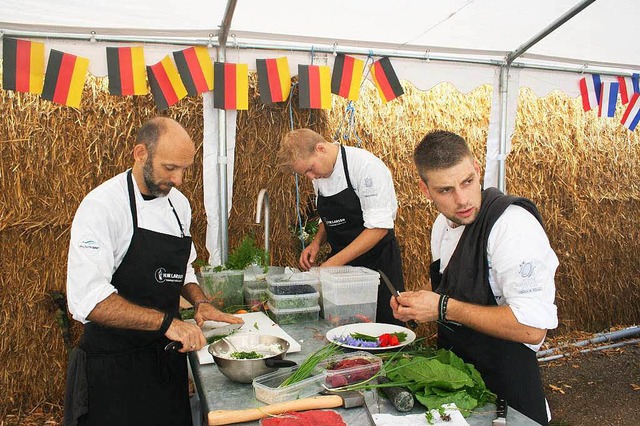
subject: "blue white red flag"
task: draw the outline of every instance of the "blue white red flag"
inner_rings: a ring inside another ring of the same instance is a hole
[[[634,93],[633,85],[633,81],[631,77],[617,76],[617,80],[619,84],[619,88],[621,101],[623,105],[627,104]]]
[[[582,78],[579,83],[580,91],[582,98],[582,102],[584,111],[588,111],[592,109],[598,105],[600,97],[601,85],[600,75],[594,74]]]
[[[622,117],[621,123],[632,132],[636,127],[640,119],[640,93],[635,93],[632,97]]]
[[[616,108],[619,87],[619,83],[616,81],[612,81],[601,83],[600,99],[598,113],[598,117],[614,117]]]
[[[638,73],[633,73],[631,78],[632,80],[634,93],[640,93],[640,74]]]

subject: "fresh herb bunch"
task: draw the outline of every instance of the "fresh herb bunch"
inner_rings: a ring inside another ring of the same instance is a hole
[[[268,255],[265,250],[257,247],[255,240],[252,236],[245,236],[245,237],[237,248],[229,253],[228,258],[225,264],[225,269],[234,270],[243,270],[250,265],[255,264],[266,269],[268,265]]]
[[[339,346],[333,343],[329,343],[312,354],[299,366],[297,370],[282,383],[281,383],[279,387],[283,387],[288,386],[306,379],[311,376],[318,363],[333,355],[342,352]]]

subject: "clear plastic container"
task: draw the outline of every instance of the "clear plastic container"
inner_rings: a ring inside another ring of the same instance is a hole
[[[221,310],[233,306],[240,306],[244,304],[243,283],[243,270],[224,270],[219,272],[209,271],[202,271],[196,275],[198,282],[204,293],[214,306]]]
[[[266,288],[264,289],[253,289],[245,287],[244,292],[244,296],[245,304],[252,307],[256,305],[260,305],[267,300],[267,292]]]
[[[319,294],[318,292],[304,294],[290,295],[277,295],[268,290],[267,289],[266,294],[270,304],[277,309],[297,309],[318,306]]]
[[[312,307],[296,309],[278,309],[272,306],[271,303],[267,302],[268,314],[274,322],[280,325],[307,322],[318,321],[320,308],[317,305]]]
[[[353,323],[372,322],[376,321],[377,302],[349,304],[343,305],[335,304],[331,301],[324,299],[324,319],[334,327]]]
[[[315,395],[323,389],[322,385],[325,379],[324,374],[316,374],[300,382],[284,387],[279,387],[298,367],[278,369],[278,371],[257,377],[253,381],[253,386],[256,399],[265,403],[270,404],[303,398]]]
[[[325,374],[325,385],[330,388],[338,387],[362,382],[370,378],[380,371],[383,363],[381,358],[364,351],[354,352],[332,356],[321,362],[316,366],[315,374]]]
[[[327,301],[337,305],[341,305],[367,303],[377,302],[378,287],[380,283],[378,280],[360,281],[352,281],[346,280],[337,281],[328,279],[322,281],[322,288],[323,304],[326,305]]]
[[[281,295],[306,294],[316,292],[317,293],[320,281],[318,277],[314,274],[310,272],[299,272],[297,273],[281,274],[267,275],[267,281],[269,290],[274,294]]]

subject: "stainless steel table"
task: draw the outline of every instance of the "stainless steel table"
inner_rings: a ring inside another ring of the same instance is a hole
[[[189,359],[204,418],[209,411],[220,410],[236,410],[266,405],[255,399],[252,385],[233,382],[229,380],[220,372],[215,364],[209,364],[201,365],[196,354],[191,352]],[[286,358],[301,363],[312,353],[327,343],[325,336],[326,332],[333,327],[322,319],[317,322],[283,325],[282,329],[299,342],[302,348],[301,352],[287,354]],[[346,424],[350,426],[371,426],[364,407],[349,409],[339,408],[335,410],[343,417]],[[490,425],[495,416],[495,407],[492,403],[477,411],[481,412],[471,416],[466,419],[471,426],[483,426]],[[365,395],[368,406],[372,413],[390,413],[402,415],[393,409],[389,402],[381,398],[377,398],[373,392],[369,392]],[[510,426],[533,426],[538,424],[510,407],[507,416],[507,421]],[[415,410],[406,414],[425,413],[425,408],[416,402]],[[258,425],[259,421],[243,423],[241,425]]]

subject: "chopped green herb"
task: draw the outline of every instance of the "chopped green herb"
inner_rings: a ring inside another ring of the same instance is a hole
[[[244,351],[240,352],[234,352],[230,354],[231,357],[235,359],[259,359],[264,357],[265,356],[261,354],[254,351],[249,352],[245,352]]]

